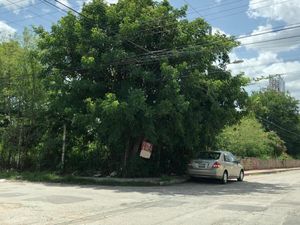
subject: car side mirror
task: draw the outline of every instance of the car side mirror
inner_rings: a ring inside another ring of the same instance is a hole
[[[234,163],[239,164],[240,162],[240,160],[235,160]]]

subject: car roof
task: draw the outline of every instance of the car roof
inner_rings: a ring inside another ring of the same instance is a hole
[[[229,153],[231,152],[220,150],[216,150],[218,151],[199,151],[201,152],[205,152],[218,153]]]

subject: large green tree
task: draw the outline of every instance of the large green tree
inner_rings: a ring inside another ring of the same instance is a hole
[[[100,151],[100,155],[108,160],[112,169],[122,170],[124,175],[140,175],[140,168],[136,169],[136,165],[149,169],[145,172],[148,176],[158,172],[182,172],[185,166],[185,162],[193,152],[203,148],[210,148],[214,143],[214,137],[225,125],[234,122],[240,115],[238,108],[243,108],[243,103],[247,95],[242,87],[247,81],[241,76],[232,76],[225,66],[229,61],[228,52],[238,44],[233,39],[221,34],[210,35],[210,26],[201,18],[191,21],[186,20],[186,7],[175,9],[167,1],[157,2],[150,0],[121,0],[116,4],[108,5],[102,0],[95,0],[83,6],[82,12],[77,16],[70,13],[53,26],[50,32],[39,28],[41,56],[45,75],[49,76],[49,89],[53,93],[49,108],[49,116],[57,128],[66,125],[69,132],[68,140],[69,156],[83,152]],[[154,145],[154,151],[150,162],[136,158],[142,140],[147,140]]]
[[[270,90],[266,90],[268,91],[258,92],[253,94],[249,100],[249,110],[255,113],[257,118],[263,125],[267,131],[275,131],[286,144],[289,154],[296,155],[300,153],[300,147],[299,113],[299,102],[294,98],[287,93],[283,93]]]

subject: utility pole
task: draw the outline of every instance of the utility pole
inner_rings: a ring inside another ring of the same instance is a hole
[[[62,149],[61,162],[61,171],[64,172],[65,155],[66,137],[66,123],[64,123],[63,128],[63,137],[62,141],[63,141],[62,145]]]

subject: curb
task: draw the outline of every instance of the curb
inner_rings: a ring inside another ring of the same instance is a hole
[[[189,179],[187,178],[181,178],[183,179],[179,179],[168,181],[163,181],[159,182],[160,187],[161,186],[165,186],[184,183]]]
[[[268,174],[276,173],[285,172],[297,170],[300,170],[300,167],[296,167],[298,168],[277,169],[265,170],[251,170],[245,171],[245,176],[259,175]]]
[[[104,178],[86,177],[82,177],[80,178],[89,181],[93,181],[98,184],[100,185],[109,186],[167,186],[169,185],[180,184],[185,182],[189,179],[186,177],[178,177],[173,179],[163,180],[159,178],[152,178],[154,179],[146,178],[147,179],[140,178],[142,179],[136,178]]]

